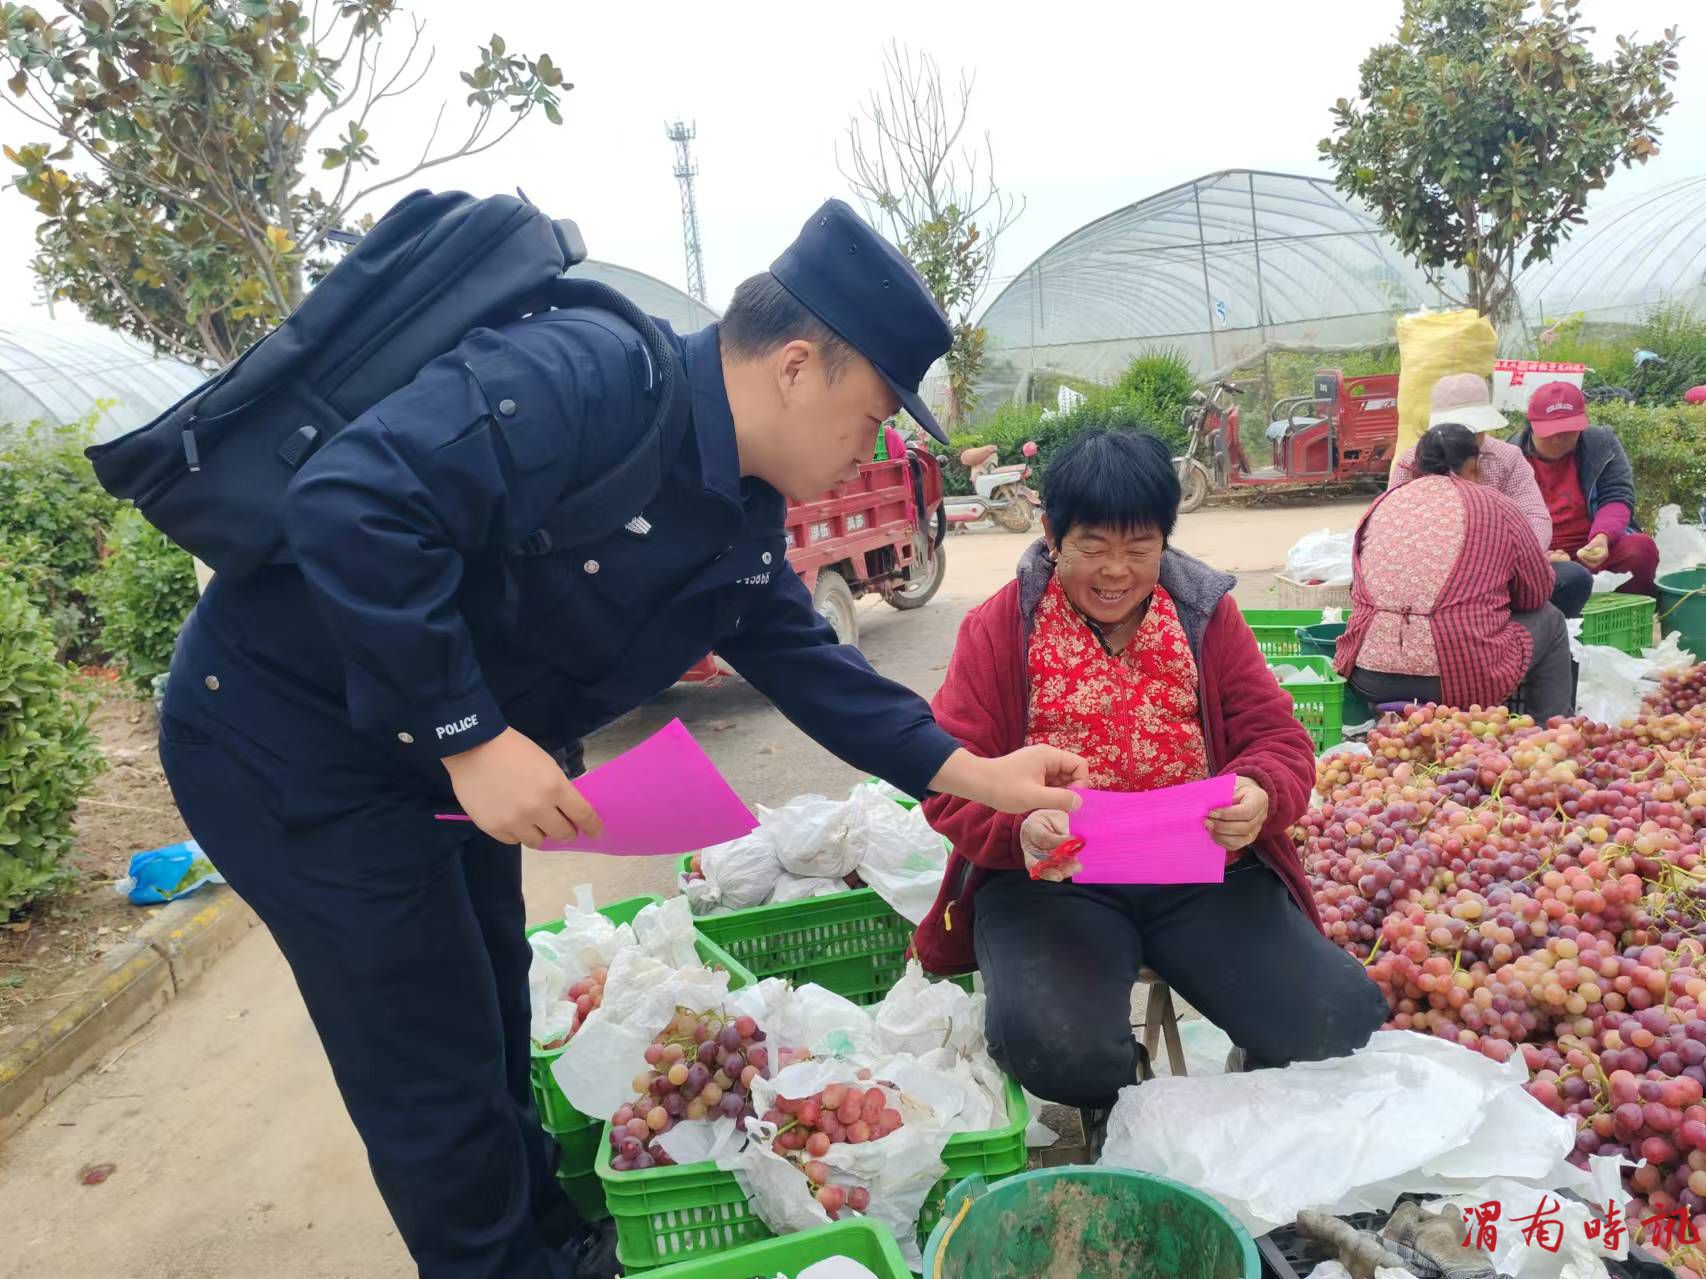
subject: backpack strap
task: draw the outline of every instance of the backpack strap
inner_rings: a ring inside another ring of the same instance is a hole
[[[656,325],[627,298],[601,282],[562,276],[546,286],[543,309],[594,307],[612,312],[640,333],[650,357],[658,390],[657,410],[625,458],[581,487],[566,490],[555,502],[539,528],[510,548],[513,554],[531,558],[591,541],[612,532],[639,513],[656,495],[682,445],[690,419],[689,405],[675,353]]]

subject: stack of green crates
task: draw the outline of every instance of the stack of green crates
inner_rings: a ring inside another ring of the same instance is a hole
[[[617,1173],[611,1169],[608,1135],[599,1142],[596,1168],[617,1233],[618,1255],[627,1273],[648,1270],[696,1254],[720,1253],[769,1238],[770,1231],[753,1211],[734,1174],[707,1162]],[[1020,1086],[1009,1079],[1006,1090],[1007,1123],[993,1131],[958,1134],[949,1140],[941,1156],[947,1170],[928,1196],[920,1213],[918,1239],[921,1246],[941,1217],[947,1192],[959,1181],[976,1173],[991,1181],[1023,1171],[1027,1161],[1025,1136],[1029,1123],[1028,1108]],[[774,1272],[740,1271],[742,1277]]]
[[[1303,650],[1296,635],[1299,628],[1318,624],[1323,621],[1323,610],[1245,610],[1242,615],[1255,636],[1259,649],[1268,659],[1302,656]]]
[[[1652,597],[1614,593],[1599,593],[1591,596],[1583,611],[1581,641],[1585,645],[1612,647],[1632,656],[1639,656],[1643,650],[1652,647],[1657,602]]]
[[[595,1157],[603,1137],[603,1119],[586,1116],[569,1102],[552,1074],[552,1066],[564,1049],[545,1050],[533,1044],[530,1066],[530,1079],[542,1126],[554,1137],[561,1151],[557,1180],[586,1220],[600,1220],[608,1216],[601,1186],[594,1170]],[[754,984],[754,976],[719,947],[701,936],[696,943],[705,966],[724,969],[729,973],[731,990]],[[643,895],[615,902],[599,909],[599,913],[617,924],[631,923],[644,907],[663,901],[658,895]],[[527,935],[561,932],[565,921],[557,920],[527,929]]]
[[[647,1279],[768,1279],[776,1275],[792,1275],[817,1262],[833,1258],[846,1258],[860,1263],[880,1279],[912,1279],[894,1238],[885,1227],[862,1219],[851,1219],[815,1229],[734,1249],[724,1253],[701,1256],[650,1273]]]
[[[1293,698],[1295,718],[1309,731],[1318,754],[1343,740],[1343,706],[1346,685],[1344,679],[1335,672],[1330,659],[1318,656],[1289,656],[1268,659],[1270,667],[1283,666],[1310,671],[1322,677],[1322,681],[1282,681],[1281,686]]]

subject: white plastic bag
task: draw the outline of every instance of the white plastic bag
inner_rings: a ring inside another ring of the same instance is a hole
[[[1706,564],[1706,531],[1699,526],[1681,524],[1680,509],[1677,505],[1666,505],[1659,510],[1653,535],[1659,554],[1659,575],[1676,572]]]
[[[690,968],[700,963],[696,943],[696,934],[688,898],[676,897],[644,907],[633,920],[632,931],[637,942],[646,953],[674,969]]]
[[[850,802],[830,800],[816,795],[799,796],[777,809],[758,808],[760,828],[770,839],[782,868],[794,874],[807,877],[841,878],[853,872],[859,864],[859,850],[849,838]]]
[[[575,1030],[577,1015],[575,1002],[565,999],[567,989],[597,968],[608,968],[617,953],[636,944],[635,932],[627,925],[617,925],[596,911],[590,885],[578,887],[576,901],[565,906],[563,927],[560,931],[535,933],[528,939],[532,953],[529,971],[531,1019],[530,1035],[537,1044],[551,1044]]]
[[[822,1259],[799,1271],[795,1279],[879,1279],[873,1272],[862,1264],[849,1258],[836,1256]],[[778,1276],[777,1279],[787,1279],[787,1276]],[[1064,393],[1068,388],[1062,387]]]
[[[903,976],[873,1011],[878,1039],[882,1052],[921,1055],[946,1047],[968,1056],[985,1052],[984,1026],[985,996],[967,992],[951,982],[929,982],[917,961],[910,961]]]
[[[1593,575],[1591,583],[1591,594],[1606,594],[1614,592],[1633,579],[1633,573],[1598,572]]]
[[[914,925],[921,924],[935,902],[946,867],[948,852],[946,841],[931,828],[920,809],[906,810],[869,786],[856,787],[846,806],[848,841],[856,855],[858,874],[898,913]]]
[[[805,877],[785,872],[778,880],[769,900],[773,904],[810,898],[849,891],[847,883],[840,879]]]
[[[763,904],[768,901],[783,871],[771,834],[761,825],[759,829],[736,840],[704,850],[700,857],[705,887],[687,893],[695,913],[708,913],[711,908],[742,909]]]
[[[1306,535],[1293,546],[1287,556],[1284,576],[1300,583],[1318,582],[1329,585],[1348,585],[1352,579],[1353,533],[1334,533],[1327,529],[1321,529]]]
[[[1591,1177],[1566,1162],[1574,1146],[1574,1123],[1546,1109],[1524,1091],[1528,1071],[1519,1055],[1503,1065],[1446,1040],[1404,1031],[1381,1031],[1351,1057],[1211,1078],[1159,1078],[1123,1091],[1110,1117],[1102,1164],[1158,1174],[1197,1188],[1224,1204],[1256,1236],[1292,1222],[1303,1208],[1339,1215],[1389,1210],[1400,1193],[1478,1194],[1496,1177],[1556,1189],[1592,1186]]]

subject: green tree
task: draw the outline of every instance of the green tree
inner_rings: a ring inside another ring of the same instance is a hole
[[[432,52],[421,55],[422,23],[412,18],[394,31],[402,12],[397,0],[337,0],[323,20],[293,0],[62,0],[63,13],[50,17],[27,5],[0,4],[10,102],[40,133],[4,152],[19,170],[14,183],[42,214],[34,269],[47,296],[72,302],[92,319],[146,341],[159,351],[206,365],[225,365],[296,306],[309,282],[330,267],[333,234],[352,227],[352,211],[370,196],[458,158],[479,154],[499,144],[536,110],[560,125],[559,94],[569,88],[551,57],[513,54],[495,34],[463,76],[471,118],[465,135],[439,147],[444,105],[418,161],[393,177],[367,180],[380,159],[368,126],[375,107],[413,91],[431,66]],[[326,189],[306,184],[310,166],[325,174]]]
[[[965,423],[975,406],[974,380],[984,358],[985,332],[970,319],[988,285],[997,240],[1023,211],[1023,201],[1006,195],[995,181],[993,153],[987,134],[980,145],[963,144],[974,80],[962,72],[955,94],[948,94],[935,60],[892,42],[885,54],[883,89],[872,91],[861,116],[853,116],[846,133],[847,156],[837,153],[842,172],[874,222],[884,227],[917,269],[953,327],[953,345],[947,358],[948,394],[945,416],[950,427]]]
[[[1405,0],[1396,39],[1373,49],[1361,66],[1359,98],[1335,103],[1335,131],[1319,147],[1336,171],[1338,188],[1371,204],[1386,229],[1445,292],[1497,321],[1508,307],[1517,270],[1547,257],[1582,218],[1587,201],[1619,164],[1643,162],[1658,150],[1656,121],[1672,108],[1678,37],[1673,29],[1647,44],[1619,36],[1613,56],[1601,62],[1588,49],[1578,0],[1542,0],[1532,14],[1530,0]],[[1462,268],[1466,285],[1459,294],[1443,277],[1446,267]]]

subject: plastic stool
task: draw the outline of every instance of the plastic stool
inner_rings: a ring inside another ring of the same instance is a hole
[[[1150,988],[1144,1022],[1143,1047],[1150,1060],[1154,1061],[1157,1048],[1164,1037],[1170,1074],[1181,1078],[1187,1074],[1186,1060],[1179,1034],[1176,1012],[1173,1003],[1170,988],[1157,972],[1145,967],[1140,972],[1138,980]]]

